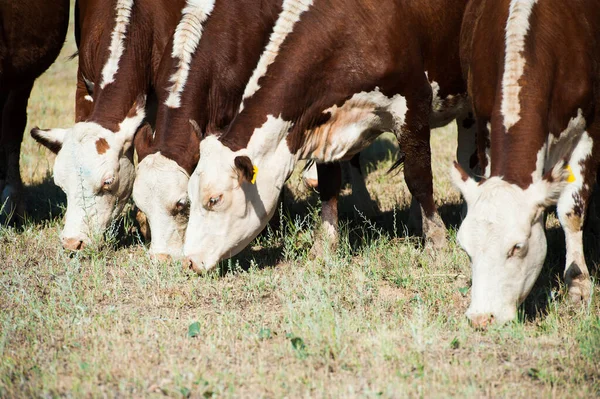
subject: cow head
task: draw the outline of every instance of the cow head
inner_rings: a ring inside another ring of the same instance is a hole
[[[144,212],[152,237],[149,251],[152,257],[163,260],[180,258],[183,253],[183,246],[189,215],[189,204],[188,189],[189,175],[186,169],[170,158],[162,154],[158,145],[154,141],[154,136],[151,129],[144,129],[137,133],[135,140],[135,145],[139,161],[137,168],[133,191],[133,198],[138,208]],[[190,120],[190,131],[182,135],[169,138],[177,141],[180,146],[194,146],[197,152],[199,139],[197,135],[199,128],[195,121]],[[184,151],[180,158],[192,164],[197,163],[198,154],[193,151]],[[184,137],[188,142],[183,141]]]
[[[191,203],[189,224],[186,233],[184,252],[194,270],[198,271],[211,270],[221,260],[237,254],[256,237],[265,226],[276,211],[279,195],[295,164],[295,158],[289,151],[285,140],[280,140],[275,132],[269,131],[268,126],[263,129],[257,129],[247,148],[234,152],[213,136],[206,137],[200,144],[200,159],[196,169],[190,178],[188,190]],[[276,125],[277,121],[269,120]]]
[[[563,163],[556,165],[548,174],[525,189],[509,183],[498,177],[492,177],[480,183],[475,182],[456,162],[452,171],[453,182],[460,190],[467,203],[468,209],[467,214],[460,227],[457,237],[460,245],[470,257],[472,270],[472,293],[471,302],[466,315],[476,327],[484,327],[491,322],[504,323],[511,320],[516,316],[517,306],[522,303],[532,288],[540,272],[544,262],[547,248],[543,216],[545,208],[556,203],[565,184],[568,173]]]
[[[54,166],[54,181],[67,195],[67,209],[65,217],[65,225],[61,235],[62,244],[66,249],[77,250],[90,243],[93,238],[103,233],[111,221],[121,212],[131,193],[134,178],[133,153],[132,143],[135,132],[144,119],[144,100],[138,100],[126,118],[120,123],[118,131],[114,132],[105,128],[94,122],[79,122],[69,129],[57,129],[43,130],[35,128],[30,132],[33,138],[57,154]]]

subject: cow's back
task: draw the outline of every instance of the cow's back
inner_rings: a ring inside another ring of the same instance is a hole
[[[63,45],[68,27],[69,13],[69,0],[62,0],[54,2],[41,2],[34,0],[7,0],[0,3],[0,25],[2,29],[0,37],[0,87],[7,89],[17,86],[24,81],[32,81],[47,69],[57,57]]]

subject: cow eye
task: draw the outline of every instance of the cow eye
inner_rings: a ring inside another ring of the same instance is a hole
[[[104,180],[102,185],[102,189],[106,191],[110,189],[113,184],[115,180],[115,178],[113,177],[111,177]]]
[[[179,200],[178,200],[175,206],[176,210],[179,212],[181,212],[188,208],[189,204],[189,200],[187,198],[183,198]]]
[[[221,195],[210,197],[208,201],[207,206],[208,209],[212,209],[215,206],[220,202],[222,198],[222,193]]]
[[[512,257],[516,255],[521,255],[525,253],[526,251],[526,244],[524,243],[516,243],[509,252],[508,254],[508,258]]]

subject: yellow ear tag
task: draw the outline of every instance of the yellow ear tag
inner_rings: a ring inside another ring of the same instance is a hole
[[[572,183],[576,181],[576,178],[569,164],[568,166],[567,164],[566,169],[568,170],[569,174],[568,178],[567,176],[567,181],[568,183]]]
[[[253,165],[253,175],[251,180],[251,184],[255,184],[258,172],[258,170],[257,166]]]

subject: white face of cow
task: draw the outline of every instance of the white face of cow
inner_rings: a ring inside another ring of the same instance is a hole
[[[32,136],[39,142],[57,153],[54,168],[54,181],[67,195],[67,209],[65,217],[65,226],[61,234],[62,245],[67,249],[78,250],[103,233],[113,219],[119,215],[131,194],[135,171],[132,160],[132,139],[144,116],[144,111],[140,109],[135,117],[126,119],[120,125],[120,130],[115,133],[93,122],[79,122],[71,129],[32,130]]]
[[[145,214],[149,223],[152,236],[150,248],[150,253],[158,258],[169,256],[175,259],[181,257],[189,213],[188,185],[189,177],[185,170],[174,161],[165,157],[159,153],[147,155],[138,166],[133,189],[133,198],[136,204]]]
[[[196,271],[211,270],[221,260],[237,254],[255,238],[265,226],[276,210],[280,192],[294,167],[295,159],[290,153],[284,140],[276,144],[273,152],[250,155],[251,148],[261,148],[253,145],[252,139],[247,149],[234,152],[225,146],[216,138],[211,136],[203,140],[200,145],[200,161],[190,180],[188,190],[191,203],[190,216],[184,247],[184,255],[192,262],[192,266]],[[269,146],[262,141],[263,149]]]
[[[458,240],[461,246],[468,254],[471,260],[472,272],[472,292],[471,303],[466,315],[476,326],[484,326],[493,321],[500,323],[504,323],[515,318],[518,305],[526,298],[539,275],[545,259],[547,246],[545,234],[543,213],[545,208],[556,203],[565,184],[566,174],[563,164],[556,166],[548,177],[534,183],[524,190],[497,177],[493,177],[480,184],[471,179],[456,163],[452,173],[454,183],[461,191],[468,205],[468,212],[458,232]]]

